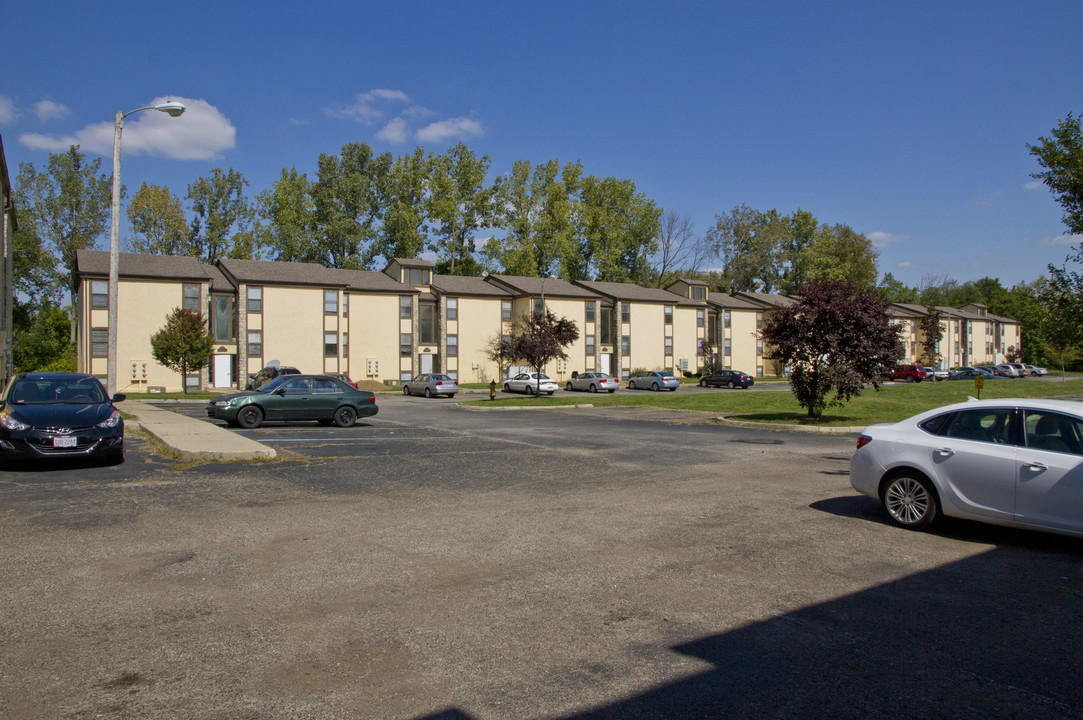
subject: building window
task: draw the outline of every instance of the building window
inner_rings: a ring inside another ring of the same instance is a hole
[[[215,343],[232,342],[236,339],[236,324],[235,301],[233,296],[225,295],[215,295],[212,299],[212,305],[213,311],[212,320]]]
[[[705,311],[702,309],[697,309],[697,327],[701,328],[705,326]]]
[[[757,377],[763,377],[764,375],[764,369],[762,365],[758,365],[757,368],[756,373],[757,371]]]
[[[673,337],[665,337],[664,342],[664,354],[667,356],[673,356]]]
[[[613,309],[603,307],[601,310],[600,342],[604,345],[612,344],[613,340],[613,325],[612,321]]]
[[[586,315],[585,318],[586,322],[592,323],[596,321],[596,310],[594,301],[586,301],[585,304]]]
[[[510,322],[512,318],[512,305],[510,300],[503,300],[501,304],[501,317],[502,321],[506,322]]]
[[[412,335],[409,333],[400,333],[400,356],[412,356]]]
[[[409,371],[400,371],[400,382],[407,382],[412,380],[413,374]]]
[[[424,268],[409,268],[404,271],[404,274],[408,275],[408,284],[419,286],[429,285],[429,270]]]
[[[536,298],[534,301],[534,315],[540,315],[544,313],[544,304],[541,298]]]
[[[348,334],[344,332],[342,335],[342,348],[344,357],[348,357]]]
[[[342,295],[342,314],[344,317],[348,315],[348,294],[344,291]]]
[[[625,335],[621,337],[621,355],[626,356],[630,355],[630,336]]]
[[[247,313],[262,313],[262,287],[249,287],[247,290]]]
[[[664,307],[664,313],[665,317],[664,321],[666,325],[671,325],[673,321],[673,307],[668,305]]]
[[[187,310],[191,310],[200,311],[200,306],[199,298],[200,294],[200,288],[198,284],[183,284],[183,308]]]
[[[691,288],[691,295],[692,299],[699,300],[706,300],[707,288],[700,286],[695,286]]]
[[[412,296],[400,296],[400,318],[412,318]]]
[[[448,298],[446,302],[447,312],[447,320],[457,320],[457,298]]]
[[[248,332],[247,347],[248,345],[247,354],[250,356],[258,357],[262,355],[262,331],[254,330],[249,330]]]
[[[763,312],[756,312],[756,326],[757,330],[762,329],[763,325]]]
[[[457,349],[457,335],[452,334],[447,336],[447,353],[448,357],[457,357],[458,354]]]
[[[325,314],[338,314],[338,290],[324,290],[324,310]]]
[[[586,357],[593,357],[595,354],[595,339],[593,335],[589,335],[585,337],[586,345]]]
[[[731,328],[731,311],[725,309],[723,316],[723,324],[725,328]]]
[[[702,357],[705,353],[705,345],[706,341],[702,338],[697,340],[697,355]]]
[[[325,332],[324,345],[324,353],[325,357],[338,357],[338,337],[336,332]]]
[[[763,339],[756,339],[756,352],[757,356],[763,356]]]
[[[91,349],[93,357],[107,357],[108,353],[108,328],[95,328],[91,330]]]
[[[436,342],[436,315],[435,306],[430,303],[422,303],[419,307],[419,342],[422,344],[432,344]]]
[[[91,281],[91,307],[96,308],[108,308],[108,281]]]
[[[621,323],[630,323],[630,303],[621,303]]]
[[[731,339],[727,338],[724,341],[724,345],[723,352],[724,356],[731,356]]]

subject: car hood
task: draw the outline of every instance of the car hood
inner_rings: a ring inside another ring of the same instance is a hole
[[[90,404],[29,404],[25,405],[9,404],[5,408],[17,419],[36,427],[62,427],[75,428],[92,426],[108,418],[114,410],[113,405],[106,403],[94,403]]]
[[[209,401],[209,404],[221,404],[238,398],[242,398],[252,396],[268,396],[272,393],[260,393],[253,391],[245,391],[221,395]]]

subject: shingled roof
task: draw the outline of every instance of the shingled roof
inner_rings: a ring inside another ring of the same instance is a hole
[[[152,255],[129,253],[118,253],[118,275],[128,278],[136,277],[202,281],[213,279],[213,275],[210,268],[191,256]],[[82,275],[108,277],[110,252],[83,249],[76,252],[76,273]]]
[[[429,285],[444,295],[503,297],[511,297],[512,293],[506,289],[494,283],[487,282],[484,278],[469,276],[433,275]]]
[[[701,302],[690,300],[670,291],[656,288],[647,288],[631,283],[623,283],[592,281],[576,281],[577,284],[591,291],[619,301],[644,302],[649,302],[673,305],[702,305]]]
[[[560,279],[550,278],[544,278],[521,276],[499,275],[489,275],[487,281],[506,288],[513,294],[519,296],[525,295],[530,296],[540,295],[544,289],[545,294],[555,297],[566,297],[590,299],[595,299],[600,297],[598,293]]]

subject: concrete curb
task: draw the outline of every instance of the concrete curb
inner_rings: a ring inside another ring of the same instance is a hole
[[[455,406],[462,410],[473,411],[495,412],[518,411],[552,411],[566,409],[581,409],[594,408],[593,404],[556,405],[549,407],[507,406],[490,407],[482,406],[467,406],[460,403]]]
[[[724,425],[749,429],[764,429],[786,431],[796,431],[822,434],[839,435],[857,434],[864,430],[866,426],[815,427],[778,423],[768,423],[734,420],[724,416],[718,416],[716,421]]]
[[[237,461],[276,458],[278,453],[273,449],[250,439],[236,434],[222,427],[168,410],[155,407],[139,400],[126,400],[116,405],[120,410],[135,419],[125,421],[131,425],[136,426],[175,452],[181,460],[218,460]]]

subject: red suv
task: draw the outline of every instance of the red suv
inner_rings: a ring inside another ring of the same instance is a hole
[[[904,380],[907,382],[920,382],[927,377],[924,369],[920,366],[912,364],[904,364],[896,366],[889,374],[890,378],[894,380]]]

